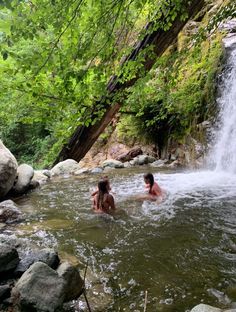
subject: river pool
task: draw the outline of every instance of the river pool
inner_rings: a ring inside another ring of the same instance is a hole
[[[63,259],[78,260],[83,268],[88,261],[88,273],[87,278],[88,298],[92,303],[94,298],[105,306],[99,309],[105,311],[143,311],[145,294],[147,290],[147,311],[179,312],[190,311],[193,306],[202,302],[224,308],[231,307],[236,298],[236,176],[208,171],[200,172],[159,172],[152,170],[157,181],[167,192],[167,199],[161,204],[137,201],[133,196],[144,192],[143,174],[151,169],[146,167],[114,170],[108,173],[118,210],[114,216],[96,214],[92,211],[90,193],[96,186],[99,176],[93,175],[66,178],[49,182],[30,194],[21,198],[17,202],[26,215],[26,220],[7,232],[28,240],[39,246],[56,248]],[[85,305],[81,300],[71,304],[76,311],[82,311]]]

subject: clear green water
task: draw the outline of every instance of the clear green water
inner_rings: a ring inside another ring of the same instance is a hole
[[[188,311],[196,305],[202,302],[219,307],[231,307],[236,298],[235,286],[236,282],[236,177],[208,172],[192,173],[154,173],[155,177],[168,194],[166,201],[159,205],[153,203],[136,201],[132,196],[144,191],[143,175],[148,169],[144,167],[140,169],[111,171],[109,175],[118,210],[114,216],[98,215],[92,212],[90,194],[99,179],[98,175],[59,180],[46,184],[34,192],[20,199],[18,203],[27,216],[26,221],[15,229],[18,236],[27,238],[40,246],[57,248],[62,257],[73,259],[75,256],[84,268],[88,260],[90,275],[87,276],[89,289],[88,296],[91,303],[95,297],[98,301],[108,302],[102,311],[143,311],[145,290],[148,296],[147,311],[179,312]],[[80,312],[83,305],[80,301],[73,303],[75,310]],[[90,280],[90,276],[96,276],[96,281]]]

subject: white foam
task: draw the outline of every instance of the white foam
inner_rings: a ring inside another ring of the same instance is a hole
[[[216,171],[226,171],[230,173],[236,173],[236,107],[235,103],[236,97],[236,48],[231,53],[229,59],[228,58],[227,70],[224,74],[222,87],[221,90],[221,95],[218,100],[218,104],[220,109],[219,118],[217,128],[213,132],[213,137],[215,137],[214,144],[212,149],[210,153],[209,161],[213,163]]]

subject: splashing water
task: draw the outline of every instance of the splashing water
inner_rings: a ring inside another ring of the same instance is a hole
[[[122,311],[143,311],[144,291],[148,290],[149,301],[148,306],[151,311],[167,312],[172,311],[181,312],[191,308],[202,301],[218,306],[218,294],[226,292],[228,285],[234,284],[236,251],[236,197],[235,193],[236,183],[236,175],[208,171],[184,173],[162,172],[153,172],[156,180],[167,192],[167,199],[158,205],[152,202],[139,202],[134,199],[135,195],[145,192],[143,174],[150,170],[150,166],[141,168],[123,169],[112,172],[111,184],[118,210],[115,216],[96,215],[92,212],[90,199],[90,186],[96,186],[97,176],[88,176],[84,179],[74,177],[45,185],[30,195],[22,198],[18,203],[23,211],[28,213],[25,223],[18,225],[17,234],[22,238],[43,247],[58,247],[60,255],[64,255],[65,259],[73,259],[74,256],[84,263],[88,260],[92,278],[88,276],[90,300],[96,299],[100,293],[111,302],[102,310],[107,312]],[[74,303],[80,307],[74,311],[83,311],[81,302]],[[229,303],[221,303],[222,307],[230,307]]]
[[[220,109],[218,128],[215,133],[215,143],[210,156],[211,161],[214,163],[216,171],[226,171],[230,173],[236,173],[236,48],[230,54],[228,61],[228,67],[227,71],[224,75],[222,88],[221,92],[223,92],[218,100],[218,102]]]

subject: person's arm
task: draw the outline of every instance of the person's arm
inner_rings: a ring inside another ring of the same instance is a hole
[[[107,187],[108,192],[112,191],[111,190],[111,187],[109,181]]]
[[[91,195],[92,197],[98,194],[98,190],[94,191]]]
[[[112,195],[110,195],[109,198],[109,203],[111,210],[115,210],[116,209],[114,199]]]
[[[97,208],[97,198],[98,197],[94,196],[93,201],[93,209],[96,210]]]
[[[156,182],[153,186],[152,190],[152,194],[156,196],[162,196],[162,191],[158,184]]]

